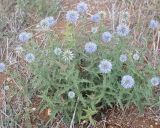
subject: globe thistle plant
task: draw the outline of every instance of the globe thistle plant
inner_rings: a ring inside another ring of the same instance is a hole
[[[0,72],[4,72],[6,68],[6,65],[4,63],[0,63]]]
[[[153,77],[152,77],[150,81],[153,87],[154,86],[158,86],[160,83],[160,77],[155,76]]]
[[[134,78],[133,77],[129,75],[125,75],[124,77],[123,75],[121,82],[121,86],[125,88],[125,89],[132,88],[135,84]]]
[[[68,96],[71,100],[72,99],[75,97],[75,92],[71,91],[68,92]]]
[[[85,2],[81,2],[77,4],[77,11],[80,13],[84,13],[88,10],[88,6]]]
[[[159,22],[156,20],[152,19],[149,24],[149,26],[151,29],[155,29],[158,28]]]
[[[89,42],[85,44],[85,48],[84,48],[86,53],[90,53],[89,54],[96,52],[97,48],[97,45],[93,42]]]
[[[102,60],[102,62],[101,60],[98,66],[100,71],[100,72],[106,74],[111,72],[112,68],[112,63],[110,61],[106,60]]]
[[[62,57],[65,62],[71,62],[69,61],[73,60],[74,56],[73,52],[70,50],[66,50],[65,52],[64,50]]]
[[[102,41],[105,43],[107,43],[111,41],[112,35],[110,32],[104,32],[102,35]]]
[[[91,16],[91,20],[92,22],[96,22],[96,23],[100,22],[101,18],[101,15],[98,13],[95,14]]]
[[[126,62],[128,58],[126,54],[122,54],[122,56],[121,54],[119,60],[122,62]]]
[[[27,92],[30,94],[37,94],[43,98],[42,109],[48,108],[54,112],[51,118],[56,118],[57,114],[62,113],[65,119],[64,121],[68,122],[70,118],[75,117],[74,121],[83,121],[83,119],[90,123],[95,124],[94,116],[99,112],[100,108],[116,106],[123,108],[133,106],[133,105],[139,109],[143,109],[143,107],[155,104],[159,101],[154,92],[160,86],[159,55],[153,53],[159,49],[158,44],[158,37],[160,34],[158,31],[159,24],[157,20],[151,20],[148,27],[148,31],[144,32],[146,29],[144,25],[140,26],[140,30],[135,20],[130,22],[130,14],[124,10],[124,12],[120,13],[122,8],[115,8],[116,14],[122,14],[115,17],[115,22],[106,25],[106,20],[109,13],[104,9],[99,9],[98,5],[106,3],[105,1],[95,0],[89,2],[84,0],[76,5],[75,10],[67,10],[65,14],[60,16],[67,23],[62,24],[62,28],[58,31],[50,27],[54,27],[58,21],[51,16],[42,19],[37,25],[37,30],[33,26],[30,30],[39,35],[35,41],[25,45],[23,52],[22,44],[13,50],[17,53],[14,55],[10,54],[10,48],[7,58],[6,57],[7,51],[0,49],[2,55],[0,59],[6,59],[8,64],[15,67],[15,63],[21,59],[22,54],[24,61],[28,64],[23,66],[28,67],[30,77],[23,75],[21,78],[22,73],[20,69],[10,75],[15,68],[10,69],[5,63],[0,63],[0,76],[4,72],[13,77],[14,80],[20,85],[24,85],[24,82],[29,79],[26,84],[35,90]],[[27,32],[23,32],[16,36],[19,41],[26,43],[33,35]],[[113,21],[112,12],[114,12],[114,7],[111,3],[111,16],[107,18]],[[46,10],[47,14],[55,12],[53,10]],[[129,43],[131,42],[135,42],[138,40],[141,44]],[[56,11],[57,17],[59,17],[60,13]],[[132,27],[134,27],[134,33],[132,33]],[[148,51],[150,47],[155,49]],[[60,4],[58,0],[55,4]],[[91,6],[86,4],[91,2]],[[93,8],[96,4],[98,8]],[[76,116],[72,114],[76,111]],[[152,76],[153,74],[157,74],[157,76]],[[4,90],[8,90],[7,86]],[[137,20],[144,19],[143,17]],[[117,26],[117,21],[120,23]],[[95,10],[99,10],[98,11],[94,13]],[[144,55],[145,58],[140,57]],[[148,79],[149,75],[152,77]],[[71,1],[69,4],[73,4]],[[141,33],[140,36],[137,34]],[[153,61],[155,62],[153,66]]]
[[[124,24],[121,24],[117,26],[116,31],[119,36],[123,37],[128,35],[130,30],[129,31],[129,27],[128,26]]]
[[[67,12],[66,16],[66,20],[70,23],[75,24],[79,18],[79,13],[77,11],[71,10]]]
[[[19,41],[22,41],[20,42],[25,43],[29,41],[29,39],[33,38],[32,37],[32,33],[24,32],[23,32],[19,34]]]
[[[35,58],[34,54],[30,53],[29,53],[25,55],[25,59],[28,63],[32,63],[35,59]]]

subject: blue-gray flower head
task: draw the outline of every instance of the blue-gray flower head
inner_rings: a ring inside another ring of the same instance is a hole
[[[158,86],[160,83],[160,77],[156,76],[155,76],[153,77],[152,77],[150,81],[151,81],[152,86]]]
[[[124,24],[120,24],[119,26],[118,24],[116,31],[118,35],[124,37],[122,36],[127,36],[129,34],[129,30],[130,31],[128,26]]]
[[[4,72],[6,68],[5,64],[4,63],[0,63],[0,72]]]
[[[158,28],[159,22],[156,20],[152,19],[149,24],[149,27],[153,29],[154,29]]]
[[[68,96],[71,100],[72,99],[75,97],[75,92],[71,91],[68,92]]]
[[[110,42],[112,37],[112,34],[109,32],[104,32],[102,35],[102,41],[105,43]]]
[[[91,32],[95,34],[98,30],[98,27],[92,27],[91,30]]]
[[[23,43],[24,43],[28,42],[31,37],[32,39],[32,33],[24,32],[23,32],[19,34],[19,40]]]
[[[122,56],[121,54],[119,60],[122,62],[126,62],[128,58],[126,54],[122,54]]]
[[[46,18],[40,21],[40,27],[43,29],[48,29],[56,24],[58,22],[53,18],[55,17],[53,17],[49,16],[51,17],[46,17]]]
[[[100,22],[101,18],[101,15],[98,13],[95,14],[91,16],[91,21],[93,22],[97,22],[95,23]]]
[[[25,55],[25,59],[28,63],[32,63],[35,59],[35,58],[34,54],[30,53],[29,53]]]
[[[9,86],[7,84],[5,87],[4,85],[4,90],[8,91],[9,90]]]
[[[140,57],[138,53],[134,53],[136,54],[133,54],[133,59],[137,61],[141,58]]]
[[[15,49],[16,53],[20,54],[20,52],[21,54],[24,50],[22,46],[17,46]]]
[[[73,60],[75,56],[74,55],[72,51],[68,49],[69,50],[64,51],[62,57],[64,61],[68,63],[72,60]]]
[[[106,60],[102,60],[102,62],[101,60],[98,66],[100,71],[100,72],[106,74],[111,72],[112,68],[112,63],[110,61]]]
[[[134,78],[133,77],[129,75],[125,75],[124,77],[123,75],[121,82],[121,86],[125,88],[125,89],[132,88],[135,84]]]
[[[89,42],[85,44],[85,48],[84,48],[86,53],[90,53],[89,54],[96,52],[97,48],[97,45],[93,42]]]
[[[54,50],[54,54],[58,56],[62,54],[62,52],[61,48],[56,47]]]
[[[46,17],[45,19],[48,24],[49,27],[51,27],[55,25],[56,23],[56,19],[55,21],[54,17],[53,17],[49,16],[51,17]]]
[[[77,11],[80,13],[85,13],[88,9],[88,7],[86,3],[85,2],[81,2],[77,4]]]
[[[79,18],[79,13],[77,11],[71,10],[67,12],[66,16],[66,20],[70,23],[75,24]]]

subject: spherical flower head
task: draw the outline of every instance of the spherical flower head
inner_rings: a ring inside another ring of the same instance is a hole
[[[4,90],[7,90],[5,91],[9,90],[9,86],[7,84],[5,87],[4,85]]]
[[[73,52],[71,50],[68,50],[64,51],[62,56],[64,57],[62,57],[65,62],[71,62],[69,61],[73,60],[74,56]]]
[[[120,14],[120,16],[123,22],[127,22],[129,20],[130,16],[129,12],[125,11],[122,11]]]
[[[102,41],[105,43],[107,43],[111,41],[112,35],[110,32],[104,32],[102,35]]]
[[[4,63],[0,63],[0,72],[4,72],[6,68],[5,64]]]
[[[101,15],[98,13],[95,14],[91,16],[91,21],[94,22],[98,23],[101,19]]]
[[[46,19],[42,19],[40,22],[40,27],[45,30],[48,30],[49,28],[48,21],[47,23]]]
[[[86,3],[85,2],[81,2],[77,4],[77,11],[80,13],[85,13],[88,9],[88,7]]]
[[[30,53],[29,53],[25,55],[25,59],[28,63],[32,63],[35,59],[35,58],[34,54]]]
[[[16,53],[20,54],[21,53],[24,51],[23,47],[19,46],[18,45],[15,49]]]
[[[110,61],[106,60],[102,60],[102,62],[101,60],[98,66],[100,71],[100,72],[106,74],[111,72],[112,68],[112,63]]]
[[[56,23],[56,19],[55,21],[54,17],[49,16],[51,17],[46,17],[45,19],[49,27],[51,27],[55,25]]]
[[[124,24],[120,24],[119,26],[118,24],[116,31],[119,36],[123,37],[128,35],[130,30],[129,31],[129,27],[128,26]]]
[[[128,75],[124,75],[126,76],[123,76],[121,82],[121,86],[125,88],[125,89],[132,88],[135,84],[135,82],[132,76]]]
[[[51,17],[46,17],[46,18],[41,20],[40,23],[40,27],[43,29],[48,29],[56,24],[57,22],[54,18],[54,17],[49,16]]]
[[[137,61],[141,58],[140,57],[138,53],[134,53],[136,54],[133,54],[133,59]]]
[[[152,77],[150,81],[151,81],[152,86],[158,86],[160,83],[160,77],[155,76],[153,77]]]
[[[128,58],[126,54],[122,54],[122,56],[121,54],[119,60],[122,62],[126,62]]]
[[[152,19],[149,24],[149,27],[153,29],[159,28],[158,27],[159,22],[156,20]]]
[[[23,32],[19,34],[19,40],[23,43],[24,43],[28,42],[31,37],[32,39],[32,34],[27,32]]]
[[[98,30],[98,27],[92,27],[91,30],[91,32],[95,34]]]
[[[88,53],[90,54],[96,52],[97,48],[97,45],[93,42],[89,42],[85,44],[85,48],[84,48],[87,54]]]
[[[54,50],[54,54],[58,56],[62,54],[62,52],[61,48],[55,48]]]
[[[66,16],[66,20],[71,23],[74,24],[76,23],[79,18],[79,13],[76,11],[71,10],[67,12]]]
[[[71,99],[73,99],[75,97],[75,93],[73,91],[69,91],[68,93],[68,97]]]

